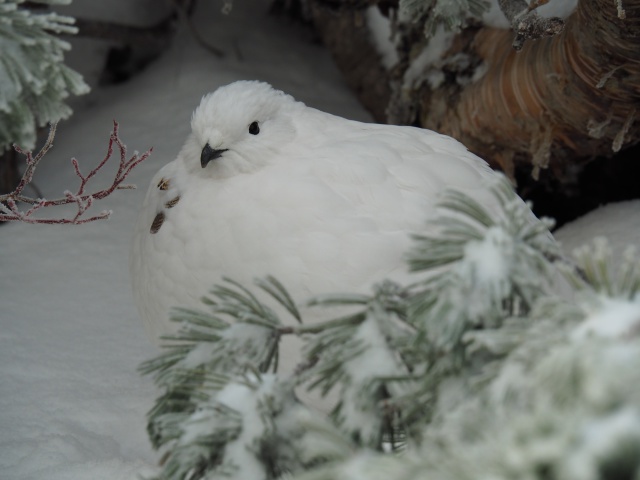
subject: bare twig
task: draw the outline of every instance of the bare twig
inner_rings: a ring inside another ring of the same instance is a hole
[[[101,39],[119,43],[140,46],[152,47],[164,49],[175,31],[175,22],[171,15],[154,25],[147,27],[130,26],[112,22],[81,18],[77,18],[75,24],[78,29],[76,36]]]
[[[97,220],[109,218],[111,211],[104,211],[98,214],[87,218],[82,217],[93,204],[94,200],[105,198],[116,190],[123,189],[134,189],[135,185],[121,184],[136,166],[148,158],[152,151],[151,148],[141,155],[137,153],[127,160],[126,147],[118,136],[118,123],[114,121],[114,126],[110,137],[106,155],[95,168],[85,175],[81,172],[78,160],[72,157],[71,161],[76,175],[80,180],[80,185],[74,194],[67,189],[64,193],[64,197],[52,200],[41,198],[33,198],[23,194],[25,187],[31,183],[38,164],[52,147],[57,125],[56,123],[51,124],[49,134],[45,144],[34,158],[32,151],[24,151],[14,144],[15,151],[26,156],[26,168],[18,185],[12,192],[0,196],[0,221],[19,221],[27,223],[60,224],[83,224]],[[108,188],[91,193],[86,193],[87,184],[106,164],[113,154],[114,143],[118,148],[120,153],[119,166],[112,183]],[[45,207],[75,204],[77,209],[75,216],[68,218],[33,218],[34,214]],[[19,202],[31,205],[29,209],[25,211],[18,206]]]
[[[187,27],[194,38],[198,44],[200,44],[203,48],[219,58],[221,58],[225,56],[224,52],[216,47],[208,43],[200,34],[195,27],[189,16],[187,9],[178,1],[173,0],[174,5],[180,19]]]
[[[533,0],[530,5],[524,0],[498,0],[500,8],[503,13],[509,21],[516,35],[512,45],[515,50],[521,50],[526,40],[535,40],[544,37],[556,35],[562,31],[564,27],[564,21],[558,17],[545,18],[541,17],[535,12],[535,8],[547,2]]]

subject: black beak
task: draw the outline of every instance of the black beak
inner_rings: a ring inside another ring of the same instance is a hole
[[[229,149],[212,149],[208,143],[207,143],[203,149],[201,153],[201,165],[204,169],[210,161],[221,157],[224,152]]]

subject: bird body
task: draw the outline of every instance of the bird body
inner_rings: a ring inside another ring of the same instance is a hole
[[[265,83],[244,81],[227,85],[204,97],[192,117],[192,132],[175,160],[163,167],[152,180],[138,219],[130,262],[135,301],[150,336],[155,339],[177,328],[168,321],[171,306],[201,308],[200,298],[225,276],[247,285],[256,277],[272,275],[280,280],[298,302],[312,295],[337,292],[367,292],[370,286],[386,278],[401,279],[407,275],[403,256],[410,244],[410,234],[423,232],[440,193],[449,186],[482,196],[482,183],[493,173],[486,163],[450,137],[419,128],[369,124],[344,119],[310,108]]]

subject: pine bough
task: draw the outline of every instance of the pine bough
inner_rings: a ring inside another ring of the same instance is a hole
[[[433,479],[559,479],[640,478],[640,262],[631,250],[616,275],[611,268],[611,253],[602,241],[576,252],[576,266],[563,259],[548,230],[551,222],[534,220],[528,207],[519,200],[506,179],[500,176],[490,188],[500,211],[489,212],[464,193],[452,191],[445,195],[432,235],[417,236],[407,259],[417,281],[407,286],[384,281],[369,295],[341,294],[312,299],[307,305],[316,308],[344,308],[347,313],[321,324],[305,325],[299,310],[283,286],[274,277],[258,280],[254,291],[229,280],[215,287],[205,300],[206,311],[175,310],[174,320],[182,325],[177,335],[169,337],[164,354],[140,366],[164,391],[149,414],[148,432],[154,447],[166,450],[166,460],[157,479],[186,480],[222,478],[261,480],[292,478],[303,480],[367,480],[372,478]],[[303,361],[291,376],[278,375],[278,345],[286,334],[303,338]],[[308,388],[320,393],[337,392],[340,399],[327,417],[297,401],[295,389]],[[569,279],[573,294],[560,297],[553,292],[560,270]]]
[[[424,33],[428,39],[433,36],[438,26],[442,25],[446,31],[450,31],[457,32],[466,26],[470,19],[475,18],[480,18],[484,12],[488,10],[490,5],[488,1],[482,0],[399,0],[398,8],[403,18],[409,19],[415,22],[420,22],[424,24]]]
[[[89,92],[89,88],[82,76],[64,64],[64,52],[70,49],[69,43],[59,38],[56,34],[76,34],[77,28],[73,26],[74,18],[53,13],[35,13],[27,8],[19,8],[26,0],[0,0],[0,153],[15,143],[28,150],[35,148],[36,126],[43,127],[48,123],[69,117],[72,112],[71,108],[63,102],[70,94],[79,95]],[[37,0],[33,3],[50,5],[67,4],[72,0]]]

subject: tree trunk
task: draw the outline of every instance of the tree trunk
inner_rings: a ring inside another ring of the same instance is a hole
[[[471,64],[486,63],[486,73],[478,80],[462,86],[454,81],[447,81],[433,91],[427,84],[411,85],[409,95],[399,93],[398,83],[408,66],[408,61],[401,62],[393,72],[384,71],[374,55],[366,26],[356,26],[357,20],[367,6],[367,2],[351,2],[349,7],[331,15],[326,0],[311,0],[314,23],[351,84],[359,87],[359,97],[379,121],[382,112],[403,111],[402,102],[408,102],[417,109],[417,124],[455,137],[495,166],[499,166],[513,177],[524,171],[531,172],[537,179],[541,169],[549,168],[549,173],[561,183],[568,182],[575,176],[575,168],[598,156],[611,157],[622,148],[637,144],[640,138],[637,119],[640,115],[640,0],[627,0],[622,3],[627,16],[620,14],[613,0],[581,0],[576,12],[567,20],[564,31],[556,36],[526,43],[519,53],[512,48],[513,32],[486,28],[464,30],[445,55],[449,57],[463,52],[475,60]],[[384,104],[390,96],[379,94],[386,86],[392,94],[391,105]],[[382,81],[372,81],[373,72],[378,72]],[[357,43],[357,47],[350,50],[343,47]],[[398,52],[401,59],[409,56],[406,52]]]
[[[332,53],[336,63],[343,73],[351,89],[357,94],[360,101],[371,113],[376,121],[385,123],[386,119],[386,107],[390,97],[390,90],[386,72],[379,60],[378,54],[370,43],[368,28],[364,19],[363,10],[357,6],[341,4],[337,5],[327,2],[311,1],[310,5],[313,17],[323,42]]]

